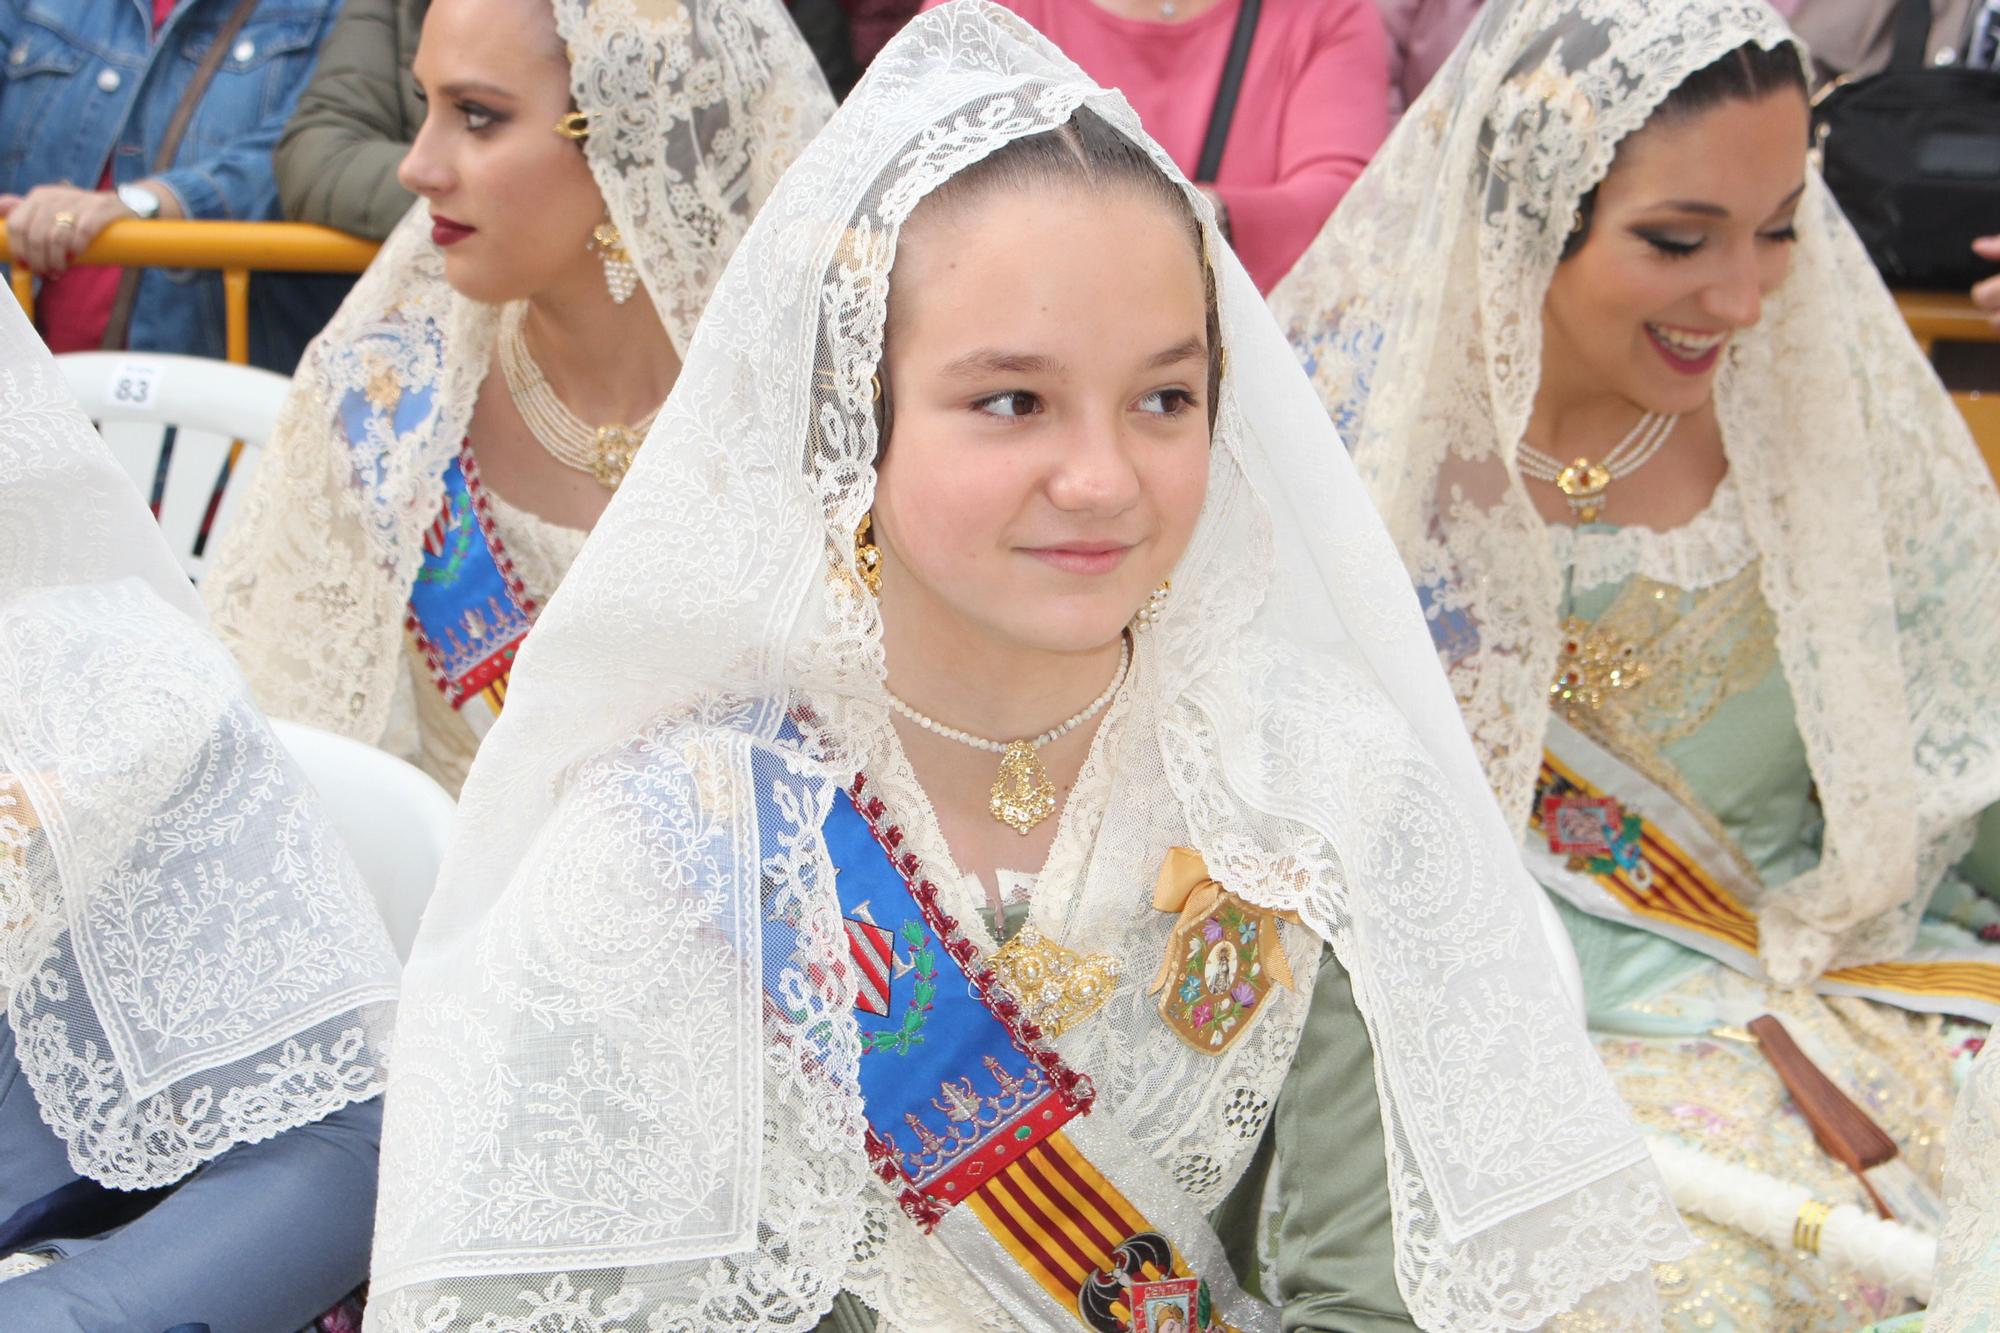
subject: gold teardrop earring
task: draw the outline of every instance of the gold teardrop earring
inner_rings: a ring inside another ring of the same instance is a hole
[[[603,264],[606,283],[613,301],[621,306],[630,300],[637,286],[638,274],[622,241],[622,233],[608,218],[594,229],[587,249],[600,255]]]
[[[879,547],[869,540],[872,524],[872,514],[864,514],[855,532],[855,562],[858,575],[870,594],[879,598],[882,580],[882,556]]]

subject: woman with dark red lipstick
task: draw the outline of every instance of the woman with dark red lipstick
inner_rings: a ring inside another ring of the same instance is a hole
[[[1776,13],[1757,0],[1521,0],[1494,4],[1273,299],[1406,558],[1487,771],[1537,877],[1560,905],[1580,956],[1599,1050],[1647,1131],[1803,1186],[1823,1205],[1851,1204],[1925,1227],[1967,1031],[2000,1016],[2000,674],[2000,502],[1965,429],[1808,159],[1804,55]],[[1902,1309],[1904,1296],[1815,1257],[1696,1219],[1702,1252],[1659,1276],[1670,1327],[1849,1327]],[[1758,1018],[1767,1014],[1901,1149],[1865,1186],[1821,1147],[1760,1044],[1784,1045]]]
[[[503,702],[515,652],[616,488],[673,381],[709,290],[776,178],[831,110],[831,97],[780,0],[701,0],[635,9],[580,0],[438,0],[428,10],[413,72],[428,114],[399,176],[420,198],[301,366],[283,421],[203,589],[215,620],[267,710],[404,753],[455,791]]]

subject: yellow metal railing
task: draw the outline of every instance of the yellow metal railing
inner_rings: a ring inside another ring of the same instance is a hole
[[[247,364],[249,343],[249,278],[251,271],[357,273],[366,267],[378,248],[376,243],[323,227],[297,223],[160,220],[144,221],[133,219],[109,224],[77,260],[80,264],[211,269],[221,271],[225,295],[227,360]],[[25,268],[15,265],[12,282],[15,295],[32,319],[34,308],[33,279]],[[4,234],[0,233],[0,261],[12,259]]]
[[[2000,343],[2000,330],[1996,330],[1975,304],[1964,293],[1900,292],[1895,299],[1921,349],[1929,357],[1936,342]],[[1994,476],[2000,477],[2000,395],[1969,391],[1952,394]]]
[[[225,292],[227,360],[248,363],[248,277],[252,271],[359,273],[375,255],[378,244],[327,228],[300,223],[128,220],[109,225],[78,260],[85,264],[197,268],[221,271]],[[1927,356],[1936,341],[2000,343],[2000,335],[1966,296],[1959,293],[1898,292],[1898,305]],[[1969,392],[1954,395],[1994,473],[2000,476],[2000,396]],[[25,268],[13,267],[13,290],[24,309],[33,316],[33,280]],[[12,258],[0,229],[0,262]]]

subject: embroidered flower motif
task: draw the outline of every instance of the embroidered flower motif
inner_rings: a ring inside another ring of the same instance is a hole
[[[1248,1009],[1254,1006],[1258,997],[1254,988],[1247,982],[1239,981],[1230,992],[1230,996],[1242,1009]]]
[[[1204,921],[1201,928],[1203,937],[1208,943],[1213,944],[1221,940],[1224,933],[1222,925],[1216,917],[1212,916]]]
[[[1192,1004],[1201,998],[1202,991],[1198,979],[1194,977],[1188,977],[1179,988],[1178,995],[1184,1004]]]
[[[1211,1001],[1204,1000],[1193,1008],[1191,1015],[1191,1020],[1194,1027],[1198,1030],[1206,1027],[1211,1021],[1213,1017],[1213,1005]]]

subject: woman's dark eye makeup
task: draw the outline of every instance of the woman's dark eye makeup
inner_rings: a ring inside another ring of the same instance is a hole
[[[1707,237],[1698,234],[1680,233],[1641,227],[1633,229],[1633,233],[1664,256],[1671,258],[1685,258],[1693,255],[1704,247]],[[1773,243],[1788,244],[1797,240],[1796,224],[1789,221],[1778,227],[1759,232],[1758,239]]]
[[[507,117],[487,106],[478,102],[460,98],[453,101],[452,105],[464,119],[468,130],[475,134],[506,122]],[[431,98],[421,84],[416,84],[413,90],[419,102],[428,106]]]

